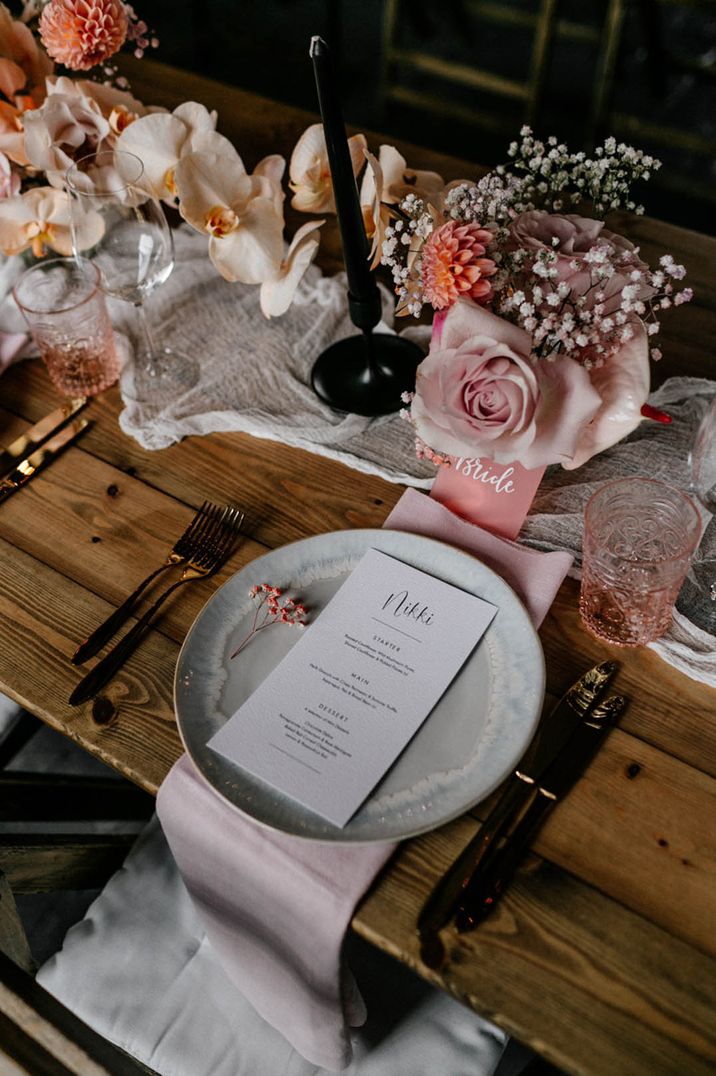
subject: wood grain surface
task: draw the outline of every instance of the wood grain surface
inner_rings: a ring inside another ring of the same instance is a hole
[[[470,936],[444,935],[451,959],[439,975],[420,964],[415,928],[416,916],[430,888],[477,828],[490,802],[448,826],[404,845],[360,906],[352,924],[359,933],[479,1010],[569,1072],[621,1076],[706,1073],[716,1066],[713,1012],[716,999],[716,693],[676,672],[648,650],[624,651],[601,644],[581,629],[575,582],[567,580],[540,631],[547,663],[548,705],[586,668],[612,654],[621,664],[615,687],[631,698],[629,710],[579,784],[553,814],[497,913]],[[314,534],[351,527],[380,526],[402,488],[312,454],[236,433],[189,439],[162,452],[145,452],[118,428],[121,400],[115,388],[88,405],[92,427],[82,441],[0,509],[0,689],[153,794],[182,750],[172,707],[172,677],[179,645],[207,597],[237,568],[269,549]],[[66,700],[83,672],[68,661],[78,644],[166,554],[194,511],[206,497],[239,504],[248,514],[247,537],[220,576],[188,586],[166,608],[150,635],[97,701],[71,709]],[[138,97],[168,106],[192,97],[220,110],[219,127],[235,141],[249,166],[269,151],[287,152],[313,116],[145,61],[132,74]],[[716,337],[716,304],[711,287],[716,241],[647,219],[625,218],[618,227],[640,243],[646,255],[668,249],[687,262],[697,301],[665,325],[665,356],[657,375],[713,376],[712,340]],[[39,362],[25,362],[3,375],[0,400],[0,444],[57,406],[57,395]],[[449,178],[477,173],[476,165],[407,147],[410,164],[435,168]],[[335,242],[324,257],[324,267],[336,267]]]

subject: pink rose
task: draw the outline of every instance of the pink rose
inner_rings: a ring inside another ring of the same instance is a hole
[[[620,349],[609,357],[603,366],[592,368],[589,372],[590,382],[601,398],[600,408],[592,419],[581,431],[573,458],[561,464],[567,469],[575,469],[600,452],[615,444],[634,430],[641,421],[641,408],[648,398],[650,385],[649,345],[645,329],[640,320],[632,323],[634,334],[631,340],[621,345]]]
[[[572,359],[563,356],[552,362],[530,360],[531,339],[525,331],[469,301],[459,300],[449,311],[444,322],[441,338],[418,368],[416,390],[411,409],[417,435],[435,451],[454,456],[485,456],[501,464],[517,460],[528,469],[555,463],[572,464],[585,429],[602,407],[602,398],[590,379],[589,372]]]
[[[569,283],[575,296],[588,293],[593,281],[589,263],[584,257],[597,246],[609,248],[612,265],[618,262],[623,266],[623,273],[617,272],[591,293],[592,306],[597,289],[605,294],[604,314],[611,314],[620,307],[619,294],[628,281],[628,274],[631,270],[648,268],[639,258],[633,244],[623,237],[606,229],[602,221],[571,214],[549,213],[537,209],[522,214],[514,220],[510,229],[513,242],[517,247],[533,251],[548,250],[556,254],[557,281]],[[651,289],[641,288],[639,298],[649,298]]]

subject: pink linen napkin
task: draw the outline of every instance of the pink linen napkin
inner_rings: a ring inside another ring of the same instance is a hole
[[[159,790],[156,809],[182,877],[201,915],[208,938],[229,977],[265,1020],[280,1031],[302,1056],[317,1065],[336,1072],[348,1066],[352,1056],[349,1028],[362,1025],[366,1013],[351,974],[341,962],[342,943],[355,907],[395,848],[394,844],[344,845],[307,841],[264,828],[230,806],[206,783],[185,755],[175,765]],[[536,626],[541,622],[573,560],[567,552],[540,553],[501,539],[453,515],[446,507],[413,489],[408,489],[383,525],[388,528],[425,534],[473,553],[504,577],[525,603]]]

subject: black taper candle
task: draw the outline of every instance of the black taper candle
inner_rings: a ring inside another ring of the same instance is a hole
[[[381,304],[380,293],[369,265],[369,249],[348,145],[344,119],[329,48],[320,35],[311,38],[310,55],[312,60],[332,179],[332,184],[348,282],[351,319],[357,327],[366,330],[372,329],[381,319]]]
[[[348,303],[351,320],[362,331],[362,335],[344,338],[333,343],[317,358],[311,373],[311,383],[319,398],[336,409],[368,416],[389,414],[401,408],[403,393],[414,389],[416,368],[422,357],[420,348],[399,336],[383,332],[374,334],[371,330],[380,322],[382,311],[381,294],[369,265],[369,250],[355,177],[353,171],[339,95],[328,47],[320,36],[313,36],[310,48],[323,124],[348,283]]]

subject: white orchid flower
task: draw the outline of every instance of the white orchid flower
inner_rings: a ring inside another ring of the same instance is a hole
[[[70,225],[70,202],[67,193],[52,187],[36,187],[26,192],[0,201],[0,250],[7,255],[15,255],[31,248],[36,257],[43,257],[47,247],[66,257],[74,253]],[[102,236],[104,227],[101,216],[96,213],[87,213],[77,227],[75,237],[78,249],[85,250],[95,245]]]
[[[176,197],[175,172],[180,159],[194,152],[217,154],[233,149],[230,142],[215,130],[216,113],[195,102],[185,102],[171,113],[153,113],[134,120],[120,135],[115,144],[117,150],[131,153],[140,158],[144,166],[144,174],[137,186],[152,197],[175,205]],[[245,172],[244,165],[240,163],[241,170]]]
[[[381,145],[379,149],[378,161],[381,174],[380,200],[384,203],[391,205],[400,203],[408,194],[413,193],[422,198],[436,194],[444,188],[444,180],[439,174],[431,171],[408,169],[406,160],[393,145]],[[371,205],[376,193],[374,169],[367,169],[361,187],[360,200],[362,205]],[[370,161],[370,156],[366,152],[366,156]]]
[[[25,152],[25,138],[22,121],[22,114],[14,107],[4,101],[0,100],[0,150],[12,161],[22,166],[27,166],[29,162]]]
[[[293,151],[289,166],[290,187],[294,194],[291,204],[293,208],[302,212],[313,213],[335,212],[332,182],[323,126],[319,123],[308,127],[298,141]],[[358,175],[364,163],[363,153],[367,146],[365,135],[359,134],[348,138],[348,144],[354,176]]]
[[[209,236],[209,257],[224,279],[250,284],[261,284],[275,277],[283,258],[283,213],[276,193],[275,162],[266,166],[270,174],[248,175],[239,156],[229,142],[222,152],[196,152],[185,155],[176,163],[175,180],[181,215],[195,229]]]
[[[309,221],[298,229],[288,249],[286,256],[279,266],[275,277],[266,281],[261,285],[260,296],[260,303],[262,311],[267,318],[282,315],[290,306],[299,283],[314,258],[319,246],[319,238],[313,235],[326,221]]]
[[[253,172],[253,176],[264,177],[271,186],[272,196],[277,214],[283,218],[283,206],[285,195],[282,184],[282,180],[286,165],[285,159],[280,154],[272,154],[262,159],[256,166]]]
[[[370,255],[372,269],[380,263],[381,251],[386,229],[393,215],[389,207],[399,203],[411,192],[422,198],[431,198],[443,189],[444,181],[440,175],[434,172],[408,169],[406,159],[391,145],[381,145],[378,159],[366,149],[365,156],[368,163],[361,187],[360,200],[367,234],[372,240]]]

